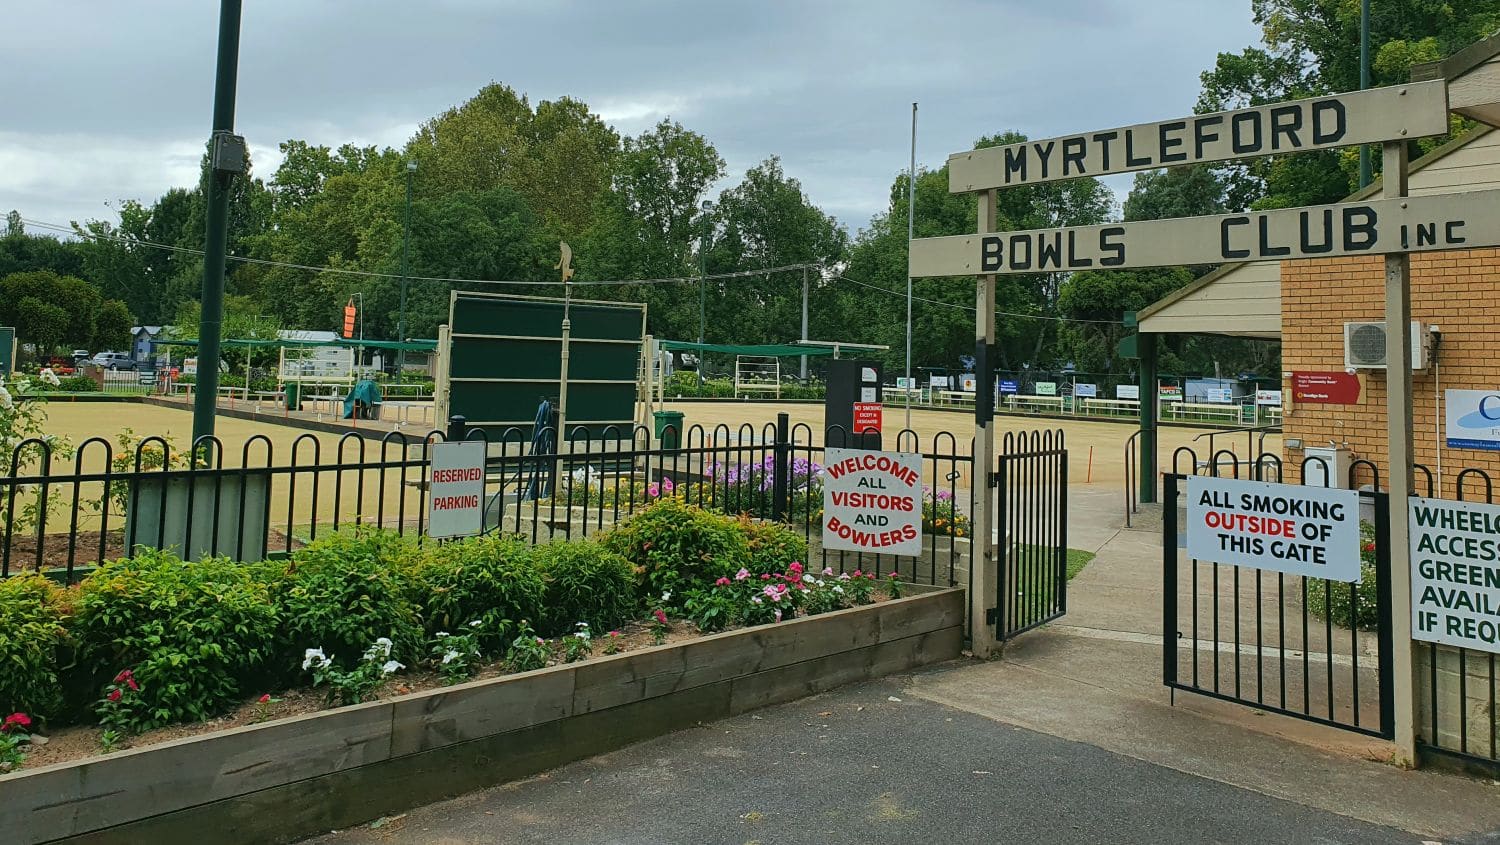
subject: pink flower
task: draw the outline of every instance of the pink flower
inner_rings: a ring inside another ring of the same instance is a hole
[[[126,683],[131,691],[139,691],[140,687],[132,675],[126,678]]]
[[[647,490],[648,495],[653,498],[659,497],[661,492],[661,486],[654,482],[648,485]]]
[[[133,672],[129,669],[125,669],[120,672],[117,675],[114,679],[114,683],[123,683],[133,678]]]
[[[666,615],[662,609],[658,609],[654,611],[653,615],[658,624],[662,625],[666,625],[669,623]]]
[[[119,702],[122,696],[122,691],[116,687],[110,691],[107,697],[110,702]]]
[[[782,620],[783,616],[782,610],[778,608],[775,611],[775,618],[778,622]]]
[[[804,567],[802,563],[798,562],[792,562],[787,569],[788,573],[799,575],[804,571]]]
[[[30,717],[26,714],[22,712],[16,712],[4,719],[3,723],[0,723],[0,733],[8,733],[13,729],[18,727],[24,729],[29,727],[32,723]]]
[[[608,636],[613,637],[618,637],[622,636],[621,632],[617,630],[613,630],[608,632]]]
[[[861,577],[864,575],[860,569],[855,569],[852,574],[853,577]]]
[[[727,586],[731,584],[731,580],[727,577],[721,577],[715,581],[716,586]]]
[[[736,573],[735,578],[736,581],[742,581],[747,579],[750,574],[747,568],[743,568]]]
[[[662,482],[662,490],[668,494],[672,493],[675,487],[673,481],[669,478],[664,478]]]
[[[769,581],[772,577],[769,573],[761,575],[761,580],[765,581]]]
[[[832,567],[826,567],[822,570],[822,574],[826,576],[831,576],[835,574]]]
[[[271,696],[268,694],[264,694],[258,699],[258,703],[263,704],[268,704],[271,700]]]

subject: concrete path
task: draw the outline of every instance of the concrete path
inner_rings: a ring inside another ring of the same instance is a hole
[[[900,682],[866,684],[676,734],[554,771],[539,778],[475,794],[313,841],[327,845],[479,845],[483,843],[720,843],[897,844],[1024,842],[1073,843],[1419,843],[1422,837],[1407,830],[1357,820],[1044,734],[997,724],[981,716],[908,695]],[[974,666],[949,666],[941,674],[969,672]]]

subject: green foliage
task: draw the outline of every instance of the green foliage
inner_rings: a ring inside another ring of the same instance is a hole
[[[461,627],[470,628],[483,655],[499,655],[513,637],[520,621],[542,619],[546,586],[532,549],[522,537],[511,535],[493,535],[430,547],[411,558],[408,589],[410,602],[420,607],[426,633],[431,637],[442,631],[455,632]]]
[[[63,710],[62,687],[59,670],[59,650],[66,644],[68,637],[65,627],[68,611],[66,593],[42,575],[16,575],[0,581],[0,668],[0,713],[22,712],[47,717],[61,716]]]
[[[482,656],[479,644],[477,629],[482,624],[478,619],[454,633],[439,631],[434,635],[430,650],[430,660],[443,679],[445,684],[452,685],[469,679],[477,671],[479,662]]]
[[[392,658],[393,643],[389,638],[379,638],[367,648],[353,668],[342,669],[332,655],[326,655],[321,648],[306,649],[303,665],[304,670],[311,673],[314,687],[327,687],[327,699],[330,704],[348,705],[357,704],[369,699],[390,675],[406,667]]]
[[[141,550],[135,557],[108,562],[82,582],[71,627],[79,652],[79,663],[89,675],[88,686],[96,690],[122,670],[130,670],[141,687],[129,713],[121,716],[117,726],[136,731],[171,723],[206,720],[237,701],[250,681],[262,675],[272,655],[282,617],[271,600],[265,570],[217,557],[186,563],[168,551]]]
[[[516,637],[507,652],[505,659],[506,668],[511,672],[523,672],[546,667],[552,653],[546,643],[523,619]]]
[[[576,624],[574,632],[563,637],[561,641],[564,653],[564,662],[569,663],[581,661],[592,655],[593,645],[593,639],[590,627],[587,622],[580,622]]]
[[[752,575],[784,572],[794,562],[806,561],[807,543],[803,535],[786,524],[772,521],[759,521],[743,515],[738,519],[738,528],[745,536],[749,554],[747,568]]]
[[[687,591],[683,605],[687,618],[704,633],[717,632],[744,619],[744,601],[735,591],[723,589],[726,579],[720,579],[719,583],[710,588],[700,588]]]
[[[289,654],[296,648],[322,647],[341,668],[353,668],[358,655],[379,638],[392,639],[395,660],[415,661],[424,642],[421,623],[404,575],[416,550],[415,544],[393,532],[358,528],[327,535],[294,553],[283,578],[277,581],[274,598],[283,622],[280,639]]]
[[[1360,533],[1361,580],[1355,584],[1308,578],[1304,580],[1308,611],[1318,619],[1331,619],[1334,625],[1347,629],[1373,630],[1378,627],[1378,583],[1376,573],[1376,554],[1374,525],[1361,520]]]
[[[606,545],[590,540],[543,544],[534,548],[537,564],[545,583],[544,614],[540,620],[542,629],[555,635],[573,631],[578,623],[587,623],[590,630],[607,630],[617,627],[639,608],[637,590],[630,563]]]
[[[81,375],[60,378],[57,390],[65,392],[97,392],[101,390],[100,386],[92,377]]]
[[[627,560],[634,566],[638,584],[644,595],[655,598],[732,573],[750,562],[749,545],[736,520],[690,505],[675,497],[665,497],[619,525],[603,537],[604,546]]]

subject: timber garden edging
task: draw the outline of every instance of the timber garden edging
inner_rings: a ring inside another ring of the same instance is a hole
[[[703,722],[959,656],[963,644],[964,592],[947,588],[907,598],[493,679],[488,679],[1,776],[0,829],[16,845],[44,843],[202,843],[205,830],[236,844],[287,842],[525,776]]]

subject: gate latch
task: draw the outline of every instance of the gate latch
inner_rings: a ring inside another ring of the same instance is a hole
[[[999,619],[999,608],[996,607],[986,609],[985,620],[987,625],[993,625],[998,623]]]
[[[989,471],[987,474],[987,480],[988,487],[994,488],[998,488],[999,484],[999,473],[994,471]]]

